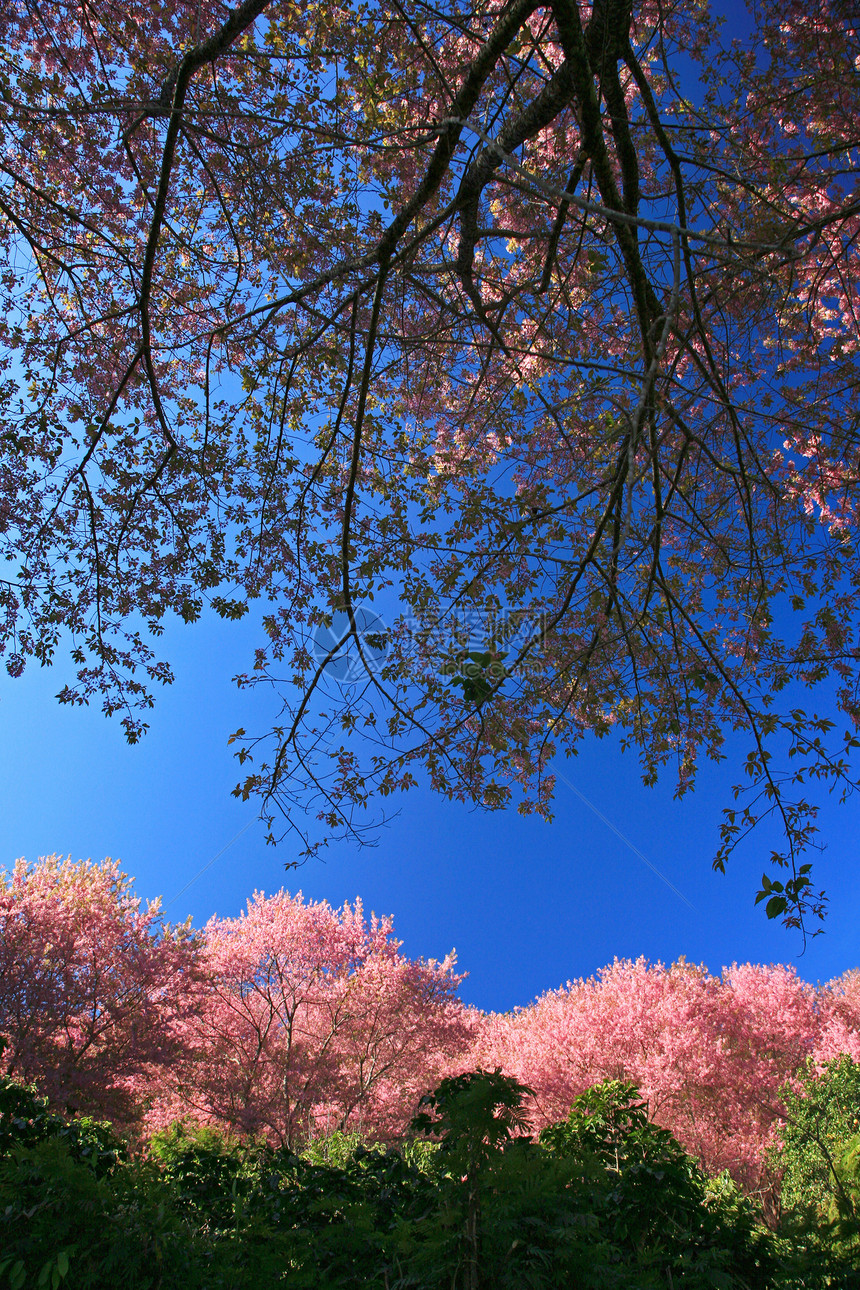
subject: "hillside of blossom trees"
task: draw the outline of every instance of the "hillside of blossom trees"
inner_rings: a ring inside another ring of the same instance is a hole
[[[860,1061],[860,970],[814,987],[788,966],[731,965],[718,974],[683,960],[670,965],[617,960],[586,980],[572,981],[507,1014],[484,1013],[461,1002],[454,954],[440,962],[408,959],[388,917],[367,916],[359,900],[338,910],[287,892],[255,893],[239,918],[214,917],[201,929],[166,924],[156,902],[142,904],[116,862],[79,862],[50,856],[0,875],[0,1033],[7,1041],[0,1072],[36,1086],[55,1112],[108,1118],[138,1142],[178,1120],[265,1139],[275,1147],[298,1149],[333,1130],[354,1131],[365,1140],[392,1144],[403,1140],[420,1097],[446,1076],[497,1068],[529,1090],[525,1105],[535,1131],[564,1118],[576,1096],[607,1079],[635,1083],[655,1124],[666,1127],[711,1176],[727,1169],[746,1194],[767,1197],[774,1187],[770,1155],[784,1117],[786,1092],[842,1053]]]

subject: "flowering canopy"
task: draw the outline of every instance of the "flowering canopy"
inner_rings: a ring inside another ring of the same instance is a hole
[[[401,1133],[421,1093],[468,1044],[471,1032],[468,1013],[455,994],[463,977],[453,972],[453,954],[441,963],[409,960],[400,953],[391,918],[365,920],[360,900],[340,910],[281,891],[268,898],[257,892],[239,919],[211,919],[204,930],[200,987],[183,1029],[183,1054],[159,1085],[149,1116],[149,1124],[167,1124],[176,1116],[190,1115],[246,1133],[265,1133],[271,1140],[292,1145],[324,1130],[350,1127],[387,1140]]]
[[[32,867],[20,860],[9,875],[0,870],[0,1033],[7,1041],[1,1068],[21,1081],[37,1080],[55,1107],[110,1116],[123,1124],[139,1119],[141,1088],[159,1080],[180,1049],[182,1019],[196,974],[197,943],[187,927],[169,928],[162,923],[157,901],[143,909],[118,865],[110,861],[97,865],[49,855]]]
[[[356,827],[355,808],[427,776],[436,790],[493,808],[520,792],[522,809],[550,812],[553,755],[613,726],[640,749],[646,781],[671,760],[684,792],[702,755],[719,758],[727,730],[749,738],[747,805],[726,812],[718,864],[760,816],[776,812],[786,839],[773,857],[787,872],[761,886],[769,914],[796,922],[822,906],[797,855],[813,833],[815,809],[800,786],[811,776],[850,788],[857,704],[858,300],[856,266],[860,41],[853,7],[838,1],[763,0],[749,44],[724,47],[704,0],[668,7],[649,0],[442,0],[208,3],[186,0],[23,0],[0,13],[0,543],[9,563],[0,591],[0,640],[13,676],[33,657],[50,661],[69,632],[78,676],[60,698],[81,703],[97,693],[137,739],[153,683],[171,678],[152,646],[168,610],[192,621],[207,604],[228,619],[266,601],[260,645],[244,683],[283,685],[284,712],[268,736],[237,735],[248,772],[238,791],[261,794],[265,812],[303,830],[310,802],[323,832]],[[797,692],[829,681],[818,712]]]
[[[9,875],[0,870],[0,1035],[6,1040],[0,1071],[23,1081],[35,1080],[55,1108],[108,1115],[124,1126],[150,1129],[190,1115],[237,1132],[265,1134],[272,1140],[292,1144],[328,1128],[349,1127],[383,1139],[401,1134],[418,1100],[444,1069],[468,1050],[476,1022],[455,994],[463,977],[455,972],[453,953],[441,962],[407,959],[389,918],[365,918],[360,902],[339,910],[282,891],[268,898],[257,892],[239,919],[211,919],[201,933],[163,925],[157,901],[142,909],[118,863],[74,862],[49,855],[32,866],[20,860]]]
[[[535,1131],[564,1118],[576,1096],[604,1080],[633,1080],[647,1100],[650,1115],[714,1173],[727,1168],[747,1190],[773,1197],[776,1174],[767,1150],[777,1142],[786,1107],[786,1093],[842,1053],[860,1062],[860,971],[814,987],[783,966],[734,965],[717,976],[683,959],[669,966],[617,959],[590,979],[571,982],[508,1014],[483,1013],[462,1003],[453,953],[440,962],[406,958],[389,918],[365,917],[360,901],[337,909],[287,893],[255,894],[239,918],[213,918],[200,933],[162,927],[155,903],[142,912],[117,864],[74,863],[49,857],[0,876],[0,1034],[8,1043],[0,1055],[0,1074],[36,1081],[54,1108],[88,1110],[113,1116],[139,1134],[186,1118],[293,1147],[336,1127],[389,1143],[404,1138],[422,1096],[446,1076],[451,1089],[468,1087],[474,1069],[501,1070],[528,1093],[527,1114]]]
[[[856,972],[818,988],[800,980],[792,967],[733,964],[718,977],[683,959],[670,966],[618,959],[587,980],[574,981],[509,1014],[484,1016],[475,1037],[475,1061],[498,1065],[535,1089],[534,1120],[539,1128],[561,1119],[575,1096],[603,1079],[632,1079],[648,1101],[650,1116],[670,1130],[711,1174],[727,1169],[750,1190],[766,1193],[775,1181],[766,1150],[777,1142],[787,1085],[795,1087],[809,1067],[816,1070],[840,1053],[860,1058],[860,1032]]]

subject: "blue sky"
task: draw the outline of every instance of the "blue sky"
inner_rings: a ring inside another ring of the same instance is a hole
[[[294,871],[283,870],[298,850],[289,839],[276,849],[266,845],[251,802],[243,805],[229,794],[240,773],[226,739],[238,725],[263,724],[274,698],[238,693],[230,678],[246,667],[255,636],[253,623],[205,623],[168,629],[165,649],[175,664],[176,683],[161,694],[144,741],[127,747],[118,723],[93,709],[63,709],[53,697],[65,679],[62,665],[0,680],[0,765],[3,787],[0,826],[0,864],[57,851],[74,857],[119,858],[143,897],[162,896],[171,920],[237,914],[255,888],[271,892],[282,886],[337,904],[361,896],[367,910],[392,914],[407,954],[439,958],[454,946],[467,978],[462,997],[486,1009],[505,1010],[620,957],[704,962],[714,971],[734,961],[795,962],[802,977],[826,980],[860,963],[856,939],[860,878],[855,860],[860,798],[840,807],[828,802],[821,818],[828,849],[816,862],[819,882],[832,897],[826,933],[810,941],[803,957],[799,936],[768,920],[752,900],[768,855],[768,833],[755,837],[734,857],[726,877],[710,871],[721,811],[734,781],[730,763],[704,768],[698,790],[682,802],[673,801],[671,776],[654,790],[643,787],[635,759],[608,739],[587,744],[581,756],[560,766],[567,779],[683,894],[683,900],[565,784],[559,783],[555,821],[473,812],[419,789],[402,799],[400,814],[371,849],[342,843]],[[195,876],[243,829],[240,837],[194,881]]]
[[[390,914],[410,956],[440,957],[456,946],[461,970],[468,971],[462,997],[486,1009],[506,1010],[568,980],[592,973],[616,956],[704,962],[714,971],[734,961],[795,962],[803,978],[824,981],[860,963],[857,938],[860,880],[856,862],[860,797],[841,807],[825,798],[820,824],[827,851],[816,859],[817,880],[831,896],[826,931],[803,947],[800,937],[767,920],[752,903],[774,836],[762,830],[735,855],[726,876],[711,872],[720,816],[736,776],[731,762],[703,768],[696,793],[674,802],[671,773],[655,790],[643,787],[634,755],[622,755],[611,739],[587,744],[578,758],[560,767],[575,789],[559,782],[554,823],[509,813],[478,814],[419,789],[400,801],[400,813],[372,849],[340,844],[296,871],[284,872],[298,849],[288,838],[278,849],[267,846],[252,803],[237,802],[229,793],[240,774],[226,737],[239,726],[262,729],[275,712],[274,696],[239,694],[230,677],[249,668],[257,630],[254,615],[240,625],[216,621],[168,628],[163,645],[177,672],[175,684],[160,694],[147,737],[135,748],[126,745],[118,722],[105,719],[98,709],[63,709],[53,697],[70,677],[68,664],[28,672],[16,682],[0,674],[0,866],[54,852],[96,859],[119,858],[144,898],[161,895],[171,920],[237,914],[255,888],[271,892],[282,886],[337,905],[361,896],[367,909]],[[746,25],[736,2],[726,1],[735,35]],[[661,872],[665,882],[618,836],[619,832]]]

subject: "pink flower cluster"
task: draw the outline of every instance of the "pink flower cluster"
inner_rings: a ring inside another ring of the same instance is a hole
[[[282,891],[270,897],[256,892],[239,918],[213,918],[200,933],[163,924],[156,902],[143,910],[116,863],[73,862],[53,856],[0,875],[0,1031],[8,1040],[3,1069],[17,1078],[36,1080],[55,1106],[107,1115],[141,1134],[184,1117],[293,1146],[333,1128],[356,1129],[374,1140],[393,1141],[404,1134],[419,1097],[445,1074],[496,1066],[533,1088],[532,1129],[565,1117],[576,1094],[607,1078],[633,1079],[648,1101],[651,1114],[713,1173],[727,1168],[746,1189],[766,1195],[773,1181],[766,1153],[779,1131],[783,1089],[807,1069],[845,1052],[860,1061],[860,971],[823,986],[811,986],[787,966],[732,965],[717,976],[682,959],[670,966],[617,960],[590,979],[571,982],[508,1014],[485,1014],[462,1003],[453,953],[440,962],[407,959],[389,918],[366,917],[360,901],[339,909]]]

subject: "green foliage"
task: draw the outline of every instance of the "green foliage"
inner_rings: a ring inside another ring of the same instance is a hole
[[[848,1139],[841,1147],[834,1159],[834,1168],[837,1182],[828,1210],[828,1217],[833,1221],[843,1221],[853,1224],[856,1230],[860,1216],[860,1134]]]
[[[132,1160],[107,1125],[83,1121],[66,1122],[48,1113],[33,1089],[4,1079],[1,1086],[3,1149],[0,1158],[0,1285],[15,1290],[43,1289],[96,1290],[117,1286],[135,1290],[197,1290],[277,1284],[282,1258],[269,1261],[258,1231],[237,1202],[234,1181],[239,1168],[216,1168],[219,1160],[253,1153],[239,1144],[223,1144],[204,1129],[198,1134],[179,1129],[160,1136],[150,1159]],[[225,1219],[230,1227],[225,1236],[217,1225]]]
[[[442,669],[443,674],[450,675],[449,685],[462,687],[464,702],[479,706],[485,702],[504,679],[506,674],[502,660],[508,656],[506,652],[480,651],[460,651],[453,660],[445,664]]]
[[[452,1156],[454,1165],[473,1171],[495,1151],[512,1140],[515,1134],[523,1133],[530,1123],[522,1105],[523,1097],[534,1091],[497,1070],[493,1072],[480,1070],[444,1079],[435,1091],[421,1098],[418,1112],[411,1122],[412,1132],[438,1139],[443,1154]]]
[[[215,1128],[178,1122],[168,1129],[154,1135],[149,1144],[149,1155],[160,1167],[162,1176],[171,1189],[179,1209],[203,1218],[209,1225],[220,1228],[235,1226],[242,1202],[254,1187],[256,1153],[254,1146],[228,1136]]]
[[[780,1147],[772,1153],[772,1162],[782,1171],[781,1200],[784,1213],[779,1226],[784,1262],[799,1286],[819,1287],[860,1288],[860,1081],[860,1065],[845,1054],[827,1064],[819,1074],[811,1065],[799,1091],[784,1089],[785,1115]]]
[[[340,1130],[335,1130],[330,1133],[311,1140],[301,1151],[302,1158],[312,1165],[339,1168],[344,1168],[352,1159],[358,1148],[366,1145],[358,1132],[354,1131],[345,1132]]]
[[[60,1285],[98,1290],[110,1286],[141,1290],[158,1287],[194,1290],[207,1284],[198,1235],[176,1213],[152,1169],[129,1163],[99,1178],[92,1168],[73,1157],[69,1141],[54,1138],[26,1147],[18,1147],[0,1161],[0,1247],[4,1252],[0,1283],[4,1276],[12,1289]]]
[[[126,1145],[114,1132],[110,1124],[87,1117],[68,1120],[49,1111],[47,1100],[39,1096],[34,1086],[20,1084],[6,1076],[0,1076],[0,1158],[17,1148],[59,1139],[67,1145],[71,1159],[87,1165],[100,1177],[112,1171],[119,1161],[127,1157]]]
[[[756,895],[754,903],[758,904],[763,900],[767,900],[766,911],[768,919],[774,919],[786,913],[790,906],[795,908],[812,894],[811,864],[807,863],[798,867],[795,876],[784,883],[770,879],[765,872],[762,876],[762,886]]]
[[[818,1219],[825,1219],[833,1202],[845,1206],[847,1197],[841,1195],[841,1187],[836,1162],[860,1129],[860,1065],[846,1055],[828,1063],[820,1074],[810,1067],[799,1091],[785,1090],[785,1123],[781,1133],[782,1145],[773,1158],[782,1171],[781,1203],[786,1210],[814,1213]]]
[[[16,1290],[97,1290],[114,1285],[133,1290],[263,1290],[283,1284],[295,1290],[546,1290],[575,1285],[580,1290],[777,1290],[795,1290],[774,1261],[769,1236],[728,1178],[707,1181],[669,1133],[652,1124],[633,1085],[614,1082],[579,1097],[566,1121],[544,1131],[537,1143],[526,1136],[525,1087],[496,1072],[479,1071],[443,1081],[420,1105],[414,1128],[424,1138],[399,1149],[366,1148],[355,1135],[337,1133],[308,1145],[301,1156],[182,1123],[153,1137],[145,1159],[117,1158],[111,1169],[97,1169],[68,1133],[32,1138],[35,1115],[17,1115],[0,1166],[0,1286]],[[41,1111],[31,1090],[17,1089],[18,1110]]]
[[[768,1237],[750,1201],[742,1196],[727,1175],[709,1181],[669,1132],[653,1124],[634,1084],[626,1081],[609,1081],[584,1092],[575,1101],[567,1121],[546,1128],[540,1135],[540,1144],[555,1155],[577,1162],[581,1206],[624,1261],[632,1262],[642,1285],[734,1286],[765,1284],[775,1270]]]
[[[438,1207],[438,1190],[434,1179],[417,1168],[396,1150],[367,1149],[359,1145],[341,1167],[321,1166],[297,1158],[288,1163],[280,1181],[281,1226],[290,1268],[290,1285],[307,1290],[321,1286],[343,1288],[423,1285],[412,1278],[415,1248],[425,1244],[420,1222]]]
[[[648,1119],[647,1105],[640,1097],[634,1083],[627,1081],[607,1081],[586,1091],[576,1098],[567,1120],[548,1127],[541,1132],[539,1142],[557,1154],[596,1158],[605,1166],[618,1172],[628,1163],[638,1164],[653,1160],[663,1163],[687,1160],[685,1153],[669,1131],[658,1127]]]
[[[413,1266],[421,1265],[423,1284],[501,1287],[574,1285],[585,1287],[735,1287],[764,1285],[774,1269],[769,1239],[754,1210],[725,1177],[711,1184],[668,1132],[652,1124],[633,1084],[618,1082],[603,1084],[578,1098],[567,1121],[543,1131],[537,1144],[520,1135],[527,1123],[521,1103],[528,1090],[498,1073],[480,1072],[446,1081],[422,1102],[424,1109],[413,1122],[413,1128],[439,1138],[439,1205],[411,1235],[426,1242],[413,1252]]]

